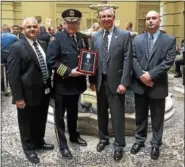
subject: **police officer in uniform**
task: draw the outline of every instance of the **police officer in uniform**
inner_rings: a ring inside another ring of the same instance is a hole
[[[70,142],[78,144],[81,146],[87,146],[86,141],[80,137],[80,134],[76,131],[77,127],[78,111],[78,103],[80,95],[87,89],[86,82],[86,76],[83,74],[77,71],[78,61],[78,57],[81,49],[88,48],[88,41],[86,35],[79,32],[77,32],[80,24],[80,18],[82,17],[82,13],[75,9],[67,9],[61,14],[65,22],[66,26],[65,30],[60,33],[56,34],[55,36],[51,37],[48,49],[48,62],[49,66],[54,72],[53,86],[54,90],[55,106],[55,111],[54,118],[55,116],[56,135],[59,143],[60,151],[64,158],[71,159],[72,155],[68,147],[66,138],[64,133],[65,131],[64,114],[67,110],[67,124]]]

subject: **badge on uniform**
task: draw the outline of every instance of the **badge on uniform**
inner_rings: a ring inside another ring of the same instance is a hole
[[[55,36],[51,36],[50,39],[49,43],[50,42],[53,42],[55,40]]]
[[[45,90],[45,94],[49,94],[50,92],[50,88],[46,88]]]

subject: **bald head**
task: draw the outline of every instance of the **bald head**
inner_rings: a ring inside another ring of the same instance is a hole
[[[24,26],[29,22],[33,22],[37,24],[38,24],[37,20],[33,17],[29,17],[25,19],[24,19],[22,23],[22,27],[26,27]]]
[[[146,27],[149,33],[154,33],[159,29],[161,20],[160,21],[160,16],[158,12],[154,11],[149,11],[146,16]]]
[[[146,16],[146,17],[152,15],[153,16],[154,15],[160,18],[160,16],[158,12],[154,11],[149,11]]]
[[[27,38],[28,38],[34,41],[35,40],[36,40],[39,30],[39,26],[37,21],[34,17],[31,17],[24,19],[22,24],[23,28],[23,32]]]

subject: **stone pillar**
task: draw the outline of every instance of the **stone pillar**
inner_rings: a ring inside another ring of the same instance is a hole
[[[22,2],[22,19],[27,18],[25,17],[30,17],[41,16],[42,22],[41,24],[43,24],[47,27],[49,27],[50,25],[48,20],[51,19],[51,24],[52,26],[52,19],[53,13],[52,9],[51,2]]]
[[[142,33],[144,29],[145,30],[146,28],[145,24],[146,16],[146,15],[149,11],[154,10],[158,12],[160,11],[160,3],[158,2],[137,2],[137,12],[136,10],[137,14],[136,16],[137,20],[137,32]]]
[[[118,5],[119,8],[115,10],[116,14],[116,16],[115,20],[119,20],[120,21],[120,25],[118,27],[121,29],[125,29],[126,27],[126,23],[128,22],[132,22],[133,24],[133,31],[137,31],[137,24],[136,20],[137,12],[137,2],[123,2],[119,1],[121,2],[111,1],[113,2],[106,2],[109,4],[113,4]]]
[[[14,24],[14,2],[2,2],[1,5],[2,5],[1,8],[2,6],[1,12],[2,10],[2,25],[5,24],[11,25],[10,26]]]
[[[170,2],[160,2],[160,7],[161,25],[161,29],[162,29],[167,32],[166,33],[175,37],[176,37],[177,43],[179,46],[180,44],[180,43],[184,38],[184,13],[185,9],[184,4],[185,2],[172,2],[168,1]]]

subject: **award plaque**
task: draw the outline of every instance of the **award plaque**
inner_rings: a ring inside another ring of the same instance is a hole
[[[87,74],[95,75],[96,73],[96,68],[98,59],[97,52],[96,52],[89,50],[82,49],[81,48],[80,53],[78,64],[78,71],[82,73]]]

